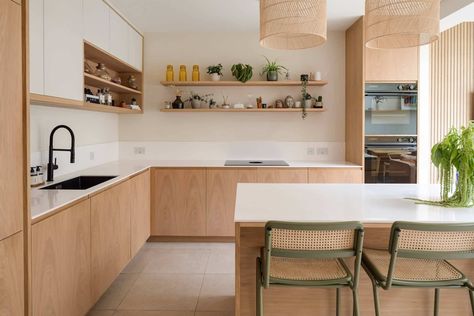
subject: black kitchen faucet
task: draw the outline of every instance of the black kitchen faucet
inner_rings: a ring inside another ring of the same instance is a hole
[[[65,125],[58,125],[51,131],[49,145],[49,158],[47,168],[47,181],[54,181],[54,170],[58,169],[58,165],[56,164],[57,160],[55,157],[53,164],[53,151],[63,151],[70,152],[70,162],[73,163],[75,162],[75,137],[73,132],[71,128]],[[62,128],[67,129],[71,136],[71,145],[70,149],[66,149],[54,148],[53,141],[55,132]]]

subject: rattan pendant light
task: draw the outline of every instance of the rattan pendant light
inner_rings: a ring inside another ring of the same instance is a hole
[[[387,49],[411,47],[419,46],[430,43],[438,39],[439,35],[440,7],[440,0],[366,0],[365,5],[365,26],[366,46],[370,48],[383,48]]]
[[[260,45],[267,48],[291,50],[308,48],[317,46],[323,44],[327,38],[327,7],[326,0],[260,0]]]

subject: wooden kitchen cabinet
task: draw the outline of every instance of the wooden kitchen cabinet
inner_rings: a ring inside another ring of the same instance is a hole
[[[32,226],[32,315],[75,315],[79,316],[87,314],[92,303],[91,296],[91,217],[90,200],[88,199],[37,223]]]
[[[83,0],[83,12],[84,34],[84,40],[85,40],[106,51],[108,51],[110,46],[109,27],[110,21],[110,9],[108,5],[102,0]]]
[[[118,14],[111,8],[109,8],[110,22],[109,30],[110,44],[110,53],[122,60],[129,63],[129,29],[130,27],[126,21]]]
[[[257,168],[257,182],[260,183],[308,183],[308,172],[307,168]]]
[[[129,261],[131,257],[130,247],[131,235],[130,223],[131,209],[131,186],[129,180],[91,197],[91,240],[92,298],[94,302],[101,296],[123,269]]]
[[[151,234],[155,236],[206,236],[206,170],[203,168],[156,168],[152,170],[151,189],[152,199],[151,219],[152,223],[151,230]]]
[[[134,177],[129,180],[131,189],[130,193],[131,205],[131,255],[133,258],[150,236],[150,223],[151,219],[150,208],[150,172],[149,170]]]
[[[0,315],[5,316],[19,316],[24,315],[24,276],[23,263],[24,259],[23,246],[23,232],[20,232],[0,241]],[[0,0],[0,3],[5,1],[10,2],[10,0]]]
[[[375,49],[365,48],[365,81],[380,82],[386,81],[393,82],[402,82],[407,81],[414,82],[418,81],[418,47],[412,47],[414,48],[392,49]]]
[[[363,183],[363,173],[362,168],[310,168],[308,171],[308,183]]]
[[[206,216],[207,224],[207,236],[234,236],[235,232],[234,215],[237,183],[257,183],[257,170],[253,168],[209,168],[207,171],[207,212]]]

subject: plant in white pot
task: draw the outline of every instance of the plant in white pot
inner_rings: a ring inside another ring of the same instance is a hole
[[[209,74],[212,81],[219,81],[221,78],[223,74],[222,73],[223,66],[219,63],[220,64],[208,66],[207,69],[207,73]]]
[[[194,109],[198,109],[201,108],[202,103],[208,104],[208,98],[212,96],[214,94],[208,94],[202,95],[195,93],[191,91],[190,96],[186,101],[188,101],[191,103],[191,107]]]

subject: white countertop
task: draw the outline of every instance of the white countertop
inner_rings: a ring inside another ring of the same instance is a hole
[[[366,223],[392,223],[399,220],[408,221],[437,222],[474,222],[474,208],[447,208],[417,204],[413,201],[405,198],[415,198],[435,200],[439,199],[439,185],[398,184],[238,184],[235,213],[235,222],[257,223],[264,223],[270,220],[289,221],[349,221],[354,220]]]
[[[95,193],[126,179],[151,167],[198,167],[249,168],[247,167],[224,167],[224,161],[220,160],[197,160],[193,161],[177,160],[168,161],[168,160],[127,160],[123,161],[118,161],[83,170],[56,178],[54,182],[49,183],[45,186],[56,183],[82,175],[110,175],[118,177],[86,190],[40,190],[40,188],[35,188],[31,190],[31,215],[33,220],[39,220],[50,213],[87,197]],[[349,168],[347,167],[361,168],[361,166],[346,162],[324,162],[286,161],[291,165],[288,167],[277,167],[280,168]],[[258,167],[262,169],[267,167]]]

